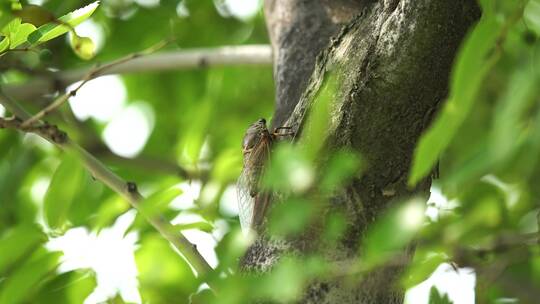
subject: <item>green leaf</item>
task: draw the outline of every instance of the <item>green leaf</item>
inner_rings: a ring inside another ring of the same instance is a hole
[[[12,268],[14,264],[27,254],[34,250],[38,245],[43,243],[47,240],[45,236],[37,226],[31,225],[20,225],[5,233],[0,240],[0,275],[7,271],[8,269]]]
[[[493,155],[495,161],[503,159],[518,148],[523,140],[523,134],[527,124],[522,122],[522,118],[526,115],[531,105],[536,102],[538,81],[535,70],[530,68],[530,62],[525,66],[520,66],[514,74],[510,77],[508,86],[497,105],[491,137],[491,147],[490,151]],[[540,66],[535,63],[534,67]]]
[[[129,230],[126,230],[126,234],[134,230],[138,230],[141,231],[150,226],[149,225],[148,219],[154,217],[159,214],[164,214],[167,210],[171,201],[182,193],[182,190],[177,188],[167,188],[164,190],[158,191],[154,193],[138,204],[137,211],[138,211],[135,219]],[[175,229],[182,230],[182,227],[173,227],[174,231]]]
[[[90,17],[99,5],[99,0],[84,7],[67,14],[61,17],[57,21],[45,24],[41,26],[33,33],[29,36],[28,41],[33,44],[37,44],[45,42],[55,38],[71,30],[76,26],[84,21]],[[60,22],[62,24],[57,24]]]
[[[23,22],[32,24],[37,27],[52,21],[56,20],[55,16],[50,12],[41,6],[28,4],[22,7],[22,9],[13,11],[13,14],[22,19]]]
[[[336,73],[333,72],[326,75],[321,86],[313,100],[313,108],[305,118],[306,121],[301,140],[303,142],[301,146],[305,146],[311,159],[315,159],[322,149],[325,141],[321,139],[332,133],[332,129],[336,127],[330,118],[330,114],[332,110],[332,105],[340,88],[340,82]]]
[[[0,29],[1,29],[7,24],[12,21],[14,17],[6,10],[4,12],[1,8],[0,11]]]
[[[176,230],[180,231],[192,229],[197,229],[206,232],[212,232],[213,228],[214,228],[210,223],[206,222],[192,222],[194,223],[181,224],[177,224],[172,227]]]
[[[140,285],[140,290],[144,303],[171,303],[178,302],[179,299],[186,298],[188,294],[195,292],[197,288],[200,284],[187,263],[177,255],[168,242],[159,235],[151,234],[147,234],[140,242],[140,248],[135,253],[135,259],[137,266]],[[155,253],[159,253],[158,257]]]
[[[424,249],[419,249],[415,254],[415,256],[406,273],[403,277],[402,282],[406,288],[410,288],[428,279],[441,263],[444,263],[447,259],[444,253],[438,252],[428,251]]]
[[[325,192],[330,192],[340,187],[345,183],[351,178],[357,174],[360,169],[360,165],[361,163],[359,157],[355,154],[351,152],[347,151],[338,151],[333,155],[328,162],[328,164],[321,181],[320,186]]]
[[[540,35],[540,0],[529,0],[524,10],[523,17],[528,27],[538,35]]]
[[[77,56],[84,60],[88,60],[92,59],[95,55],[96,48],[94,42],[90,38],[86,37],[81,37],[74,33],[72,33],[71,37],[70,44]]]
[[[170,188],[165,190],[157,192],[151,195],[140,203],[138,207],[138,211],[146,217],[152,217],[162,212],[169,207],[168,206],[171,201],[182,193],[181,189],[175,188]]]
[[[260,281],[260,285],[255,292],[260,294],[265,299],[271,299],[282,302],[297,302],[302,292],[305,283],[309,274],[305,267],[305,264],[293,258],[283,258],[274,268],[272,272],[271,272]],[[280,292],[276,293],[277,289]]]
[[[25,42],[26,42],[27,38],[30,34],[36,30],[35,26],[29,23],[22,23],[20,18],[15,18],[4,27],[1,32],[5,35],[8,40],[9,38],[9,49],[13,49]]]
[[[8,49],[9,47],[9,39],[6,37],[4,37],[0,42],[0,53],[1,53]]]
[[[453,302],[449,299],[447,294],[445,293],[440,293],[436,287],[434,286],[432,286],[431,290],[430,288],[429,304],[452,304]]]
[[[299,234],[303,231],[315,214],[315,205],[313,201],[309,201],[298,199],[290,199],[282,204],[278,204],[273,208],[271,210],[270,215],[269,228],[268,228],[270,235],[276,236],[287,236],[291,234]]]
[[[409,184],[413,186],[431,171],[439,156],[448,146],[470,111],[477,97],[478,92],[486,75],[490,71],[496,60],[497,56],[489,56],[494,50],[496,40],[501,30],[501,26],[493,16],[481,20],[468,38],[458,57],[453,73],[450,97],[447,101],[440,115],[432,126],[421,138],[415,152],[412,169],[409,178]]]
[[[90,224],[94,220],[96,219],[96,214],[103,203],[106,203],[102,197],[104,186],[101,182],[94,179],[88,171],[84,171],[81,185],[74,199],[77,205],[76,208],[70,208],[67,216],[70,223],[76,226],[82,226]]]
[[[315,171],[312,164],[309,160],[305,153],[296,147],[286,143],[282,143],[276,147],[272,154],[269,166],[263,177],[263,186],[273,189],[284,191],[292,191],[295,193],[302,193],[310,188],[315,180]]]
[[[64,223],[67,218],[68,212],[78,191],[79,191],[83,177],[84,170],[80,163],[79,159],[75,155],[65,153],[63,156],[64,158],[52,177],[50,184],[45,196],[44,203],[44,208],[45,218],[48,224],[52,228],[60,228]]]
[[[409,243],[421,227],[424,222],[425,202],[420,199],[413,199],[392,209],[373,225],[364,240],[362,250],[363,250],[362,261],[368,268],[382,264],[393,256],[401,251],[403,247]]]
[[[83,303],[85,300],[95,288],[97,284],[95,275],[92,271],[86,270],[77,270],[60,274],[43,286],[38,294],[36,294],[33,300],[28,302],[34,303],[49,304],[60,304]]]
[[[30,259],[2,282],[2,288],[0,291],[0,304],[14,304],[24,302],[24,300],[35,292],[37,285],[52,271],[57,267],[61,253],[53,252],[47,252],[44,248],[40,248],[40,250],[34,252]]]

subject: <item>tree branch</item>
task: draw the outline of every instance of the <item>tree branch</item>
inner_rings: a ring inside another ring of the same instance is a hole
[[[25,128],[38,121],[48,114],[54,111],[65,103],[71,96],[75,96],[80,89],[89,81],[97,76],[105,73],[116,66],[123,64],[140,57],[153,53],[166,45],[169,41],[163,41],[141,52],[134,53],[119,59],[103,65],[99,65],[89,70],[85,75],[81,82],[73,89],[57,98],[50,104],[40,111],[28,119],[24,121],[21,127]]]
[[[66,133],[60,130],[55,126],[46,123],[24,127],[22,127],[22,121],[32,116],[16,102],[7,96],[2,92],[0,92],[0,103],[7,109],[17,117],[10,119],[0,119],[0,128],[9,128],[18,129],[24,132],[30,132],[35,133],[49,141],[65,151],[76,153],[94,178],[101,181],[112,190],[119,194],[129,202],[133,208],[138,209],[144,198],[138,191],[135,183],[126,181],[115,174],[106,167],[98,160],[80,146],[70,140]],[[189,242],[185,236],[180,232],[176,232],[173,226],[160,215],[146,218],[152,226],[180,252],[187,261],[195,270],[199,276],[205,278],[214,271],[198,251],[195,245]],[[215,286],[207,280],[207,284],[213,288]]]
[[[136,58],[132,58],[128,61],[117,64],[112,67],[93,74],[89,80],[100,76],[112,74],[120,74],[188,69],[216,66],[259,65],[269,65],[272,63],[271,48],[267,45],[248,45],[244,46],[233,46],[214,48],[204,48],[167,52]],[[7,95],[19,100],[29,100],[57,90],[66,87],[71,84],[82,79],[91,72],[92,68],[84,68],[69,71],[52,73],[47,77],[40,77],[23,84],[6,86],[4,87],[4,91]],[[106,63],[102,66],[107,66],[111,63]]]

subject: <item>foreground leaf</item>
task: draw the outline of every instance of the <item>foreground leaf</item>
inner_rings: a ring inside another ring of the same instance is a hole
[[[56,252],[49,252],[42,248],[35,252],[28,261],[2,282],[2,287],[0,291],[0,304],[12,304],[21,303],[33,293],[36,291],[36,286],[52,271],[57,267],[61,254]]]
[[[31,225],[21,225],[5,233],[0,240],[0,275],[1,275],[23,257],[28,254],[40,244],[46,241],[46,237],[37,226]]]
[[[447,294],[445,293],[440,293],[436,287],[434,286],[432,286],[431,290],[430,288],[429,304],[452,304],[453,302],[449,299]]]
[[[425,202],[419,199],[415,199],[401,205],[391,210],[373,225],[363,242],[363,250],[362,261],[368,268],[380,265],[384,263],[402,250],[413,238],[424,222]]]
[[[21,18],[15,18],[4,27],[1,32],[9,42],[9,49],[13,49],[25,42],[26,42],[27,38],[30,34],[36,30],[35,26],[29,23],[22,23]],[[2,44],[6,44],[3,41]]]
[[[467,40],[459,55],[453,74],[451,88],[451,94],[440,115],[432,126],[421,138],[414,155],[413,165],[409,178],[409,184],[414,185],[429,173],[437,161],[438,157],[448,146],[472,108],[483,80],[497,59],[493,56],[488,56],[492,51],[501,30],[501,24],[493,17],[482,19]]]
[[[36,303],[47,304],[60,304],[83,303],[85,300],[95,288],[97,284],[95,275],[92,271],[84,270],[76,270],[60,274],[46,284],[35,297],[32,301]]]
[[[97,1],[84,7],[67,14],[61,17],[57,21],[45,24],[41,26],[34,32],[28,37],[28,41],[33,44],[37,44],[45,42],[55,38],[71,30],[76,26],[84,21],[90,17],[99,5],[99,1]]]
[[[524,11],[524,15],[523,17],[527,24],[529,28],[533,30],[537,35],[540,35],[540,0],[530,0],[525,7]]]
[[[28,5],[23,6],[21,10],[16,10],[12,13],[20,18],[21,18],[24,23],[28,23],[32,24],[37,27],[52,21],[56,19],[53,14],[41,6],[28,4]]]
[[[80,188],[81,182],[83,179],[84,170],[76,156],[71,154],[64,154],[64,158],[62,162],[58,167],[51,180],[51,182],[44,199],[44,206],[45,218],[48,224],[52,228],[58,228],[62,226],[66,219],[70,208],[76,195]]]

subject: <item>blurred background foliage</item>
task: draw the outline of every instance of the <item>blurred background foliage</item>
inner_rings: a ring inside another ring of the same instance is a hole
[[[120,288],[108,292],[110,303],[138,302],[153,303],[244,303],[254,298],[293,303],[309,280],[350,275],[352,284],[357,283],[373,268],[398,261],[400,253],[414,240],[417,252],[402,281],[406,289],[426,280],[441,263],[473,268],[477,276],[476,295],[479,302],[495,303],[504,297],[531,304],[540,297],[540,249],[538,245],[540,170],[540,112],[538,95],[540,88],[540,1],[481,0],[483,16],[464,43],[454,67],[449,96],[434,123],[419,142],[409,181],[411,185],[426,176],[439,161],[440,175],[433,188],[445,198],[426,202],[415,198],[407,199],[386,213],[365,233],[360,260],[352,260],[346,269],[325,262],[321,256],[284,257],[271,273],[238,275],[238,261],[250,240],[239,229],[234,185],[242,166],[240,142],[247,126],[260,117],[271,118],[273,98],[272,67],[217,67],[178,71],[120,75],[120,85],[126,90],[121,109],[136,108],[146,120],[150,132],[140,151],[124,155],[112,152],[106,133],[116,116],[80,118],[75,101],[46,117],[120,176],[137,183],[142,194],[149,198],[143,203],[143,212],[161,212],[181,230],[195,238],[209,239],[211,255],[215,243],[215,274],[207,278],[196,278],[190,267],[142,217],[129,212],[130,205],[85,171],[75,155],[67,155],[38,137],[11,130],[0,131],[0,303],[81,303],[90,298],[97,285],[107,282],[92,263],[70,269],[67,248],[54,245],[58,239],[85,232],[89,238],[107,235],[117,242],[132,240],[139,298],[125,295]],[[233,13],[225,0],[103,0],[87,21],[70,34],[38,43],[36,36],[22,34],[44,25],[22,17],[20,11],[45,18],[45,26],[57,27],[46,18],[65,16],[93,2],[77,0],[3,1],[0,22],[3,37],[25,37],[19,45],[5,45],[0,58],[1,86],[24,83],[51,70],[69,70],[111,60],[140,51],[172,37],[173,41],[162,50],[269,43],[260,6],[250,17]],[[329,245],[340,241],[345,231],[344,214],[330,212],[320,224],[317,216],[333,194],[362,171],[362,156],[344,149],[322,156],[316,137],[328,123],[327,110],[338,84],[330,83],[319,95],[305,140],[298,147],[285,143],[276,146],[263,184],[284,194],[269,216],[269,232],[275,239],[298,236],[314,223],[323,227],[319,240]],[[34,114],[52,100],[52,95],[19,102]],[[145,138],[138,128],[124,127],[119,138]],[[180,167],[205,173],[201,179],[187,180],[180,174]],[[434,288],[430,292],[430,303],[450,303],[449,298]],[[104,98],[112,88],[95,86],[89,97]],[[35,27],[7,27],[16,18],[24,19]],[[205,279],[216,282],[220,293],[216,296],[204,286]],[[84,25],[102,34],[85,41]],[[98,253],[97,242],[85,246],[89,255]],[[110,243],[110,259],[117,247]],[[26,51],[14,51],[9,48],[30,48]],[[2,108],[3,117],[11,113]]]

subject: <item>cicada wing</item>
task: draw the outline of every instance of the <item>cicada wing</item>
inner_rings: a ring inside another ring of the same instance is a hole
[[[251,228],[254,210],[255,202],[255,197],[252,197],[250,193],[250,178],[249,168],[244,167],[236,185],[237,189],[237,193],[239,213],[239,217],[242,230],[246,233]]]
[[[242,172],[237,183],[237,191],[240,223],[241,223],[242,230],[247,231],[253,227],[253,219],[256,212],[256,198],[260,190],[260,180],[263,173],[264,165],[269,155],[271,141],[262,137],[251,152],[244,154],[244,164]]]

